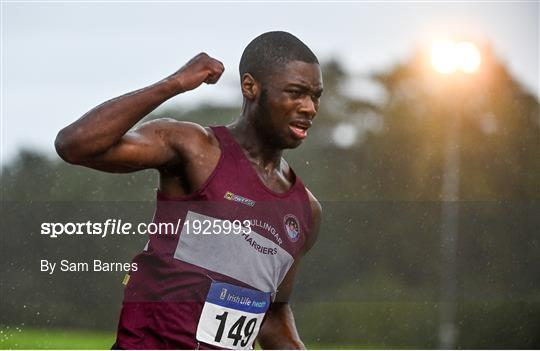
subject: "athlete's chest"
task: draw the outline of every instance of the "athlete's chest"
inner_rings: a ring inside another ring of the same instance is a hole
[[[204,205],[206,213],[214,213],[211,217],[224,219],[228,221],[239,221],[247,229],[236,238],[239,246],[244,248],[250,255],[271,257],[275,255],[286,253],[294,259],[302,249],[309,233],[310,220],[309,205],[303,199],[300,192],[290,192],[281,196],[276,196],[268,189],[254,182],[246,184],[241,182],[241,177],[218,177],[206,189],[204,193],[207,200]]]
[[[255,162],[250,161],[251,167],[254,173],[259,179],[262,185],[270,190],[275,193],[281,194],[289,191],[294,184],[294,181],[291,174],[282,169],[274,169],[270,170],[266,169]]]

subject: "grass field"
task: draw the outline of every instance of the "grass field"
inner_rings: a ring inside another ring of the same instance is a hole
[[[17,328],[5,327],[0,327],[0,349],[4,350],[9,349],[66,349],[70,350],[85,349],[110,349],[115,339],[115,332],[101,332],[77,330],[44,329],[32,328]],[[335,345],[307,344],[308,349],[354,349],[379,348],[371,346]]]
[[[26,328],[18,328],[2,327],[0,330],[0,349],[110,349],[115,340],[115,336],[114,332],[99,332],[75,330],[42,329]]]

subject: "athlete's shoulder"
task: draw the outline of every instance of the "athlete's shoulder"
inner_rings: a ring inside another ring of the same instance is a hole
[[[308,252],[314,245],[317,239],[319,232],[321,222],[322,214],[322,207],[320,203],[309,189],[306,186],[306,190],[310,204],[311,212],[311,219],[312,217],[310,231],[303,249],[304,254]]]
[[[320,203],[310,190],[306,187],[306,191],[308,195],[308,198],[310,202],[311,206],[312,214],[314,218],[314,220],[316,216],[319,221],[322,213],[322,207]]]
[[[313,217],[320,218],[320,216],[322,212],[322,207],[320,203],[310,190],[304,185],[304,187],[307,193],[309,202],[310,202],[312,214]],[[284,174],[285,174],[288,179],[292,178],[292,169],[288,163],[285,158],[282,157],[283,167]]]

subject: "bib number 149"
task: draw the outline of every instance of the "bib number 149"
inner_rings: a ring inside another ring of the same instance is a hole
[[[196,335],[197,340],[208,344],[231,349],[251,349],[270,303],[270,293],[263,292],[226,283],[213,281],[211,285],[201,312],[200,318],[198,323]]]
[[[238,318],[231,326],[229,323],[229,327],[226,331],[227,324],[228,326],[227,320],[229,316],[229,312],[224,311],[221,315],[217,315],[216,319],[220,321],[220,322],[215,338],[215,342],[220,343],[225,333],[227,338],[232,340],[232,346],[238,346],[239,341],[241,347],[246,347],[250,341],[253,334],[255,330],[257,323],[257,318],[251,318],[246,323],[247,317],[243,315]]]

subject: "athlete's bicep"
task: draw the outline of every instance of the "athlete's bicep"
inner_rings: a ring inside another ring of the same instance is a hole
[[[174,151],[166,141],[159,125],[150,124],[144,124],[128,132],[121,138],[119,142],[101,154],[93,157],[82,164],[85,166],[100,170],[111,172],[131,172],[149,168],[157,168],[165,164],[174,158]]]
[[[190,123],[185,123],[167,119],[161,119],[145,123],[126,133],[117,144],[110,148],[105,152],[85,162],[84,165],[95,169],[110,172],[132,172],[145,169],[159,169],[169,167],[181,163],[183,156],[183,150],[182,145],[190,144],[190,140],[194,139],[194,134],[199,133],[202,127],[197,126],[199,130]]]

